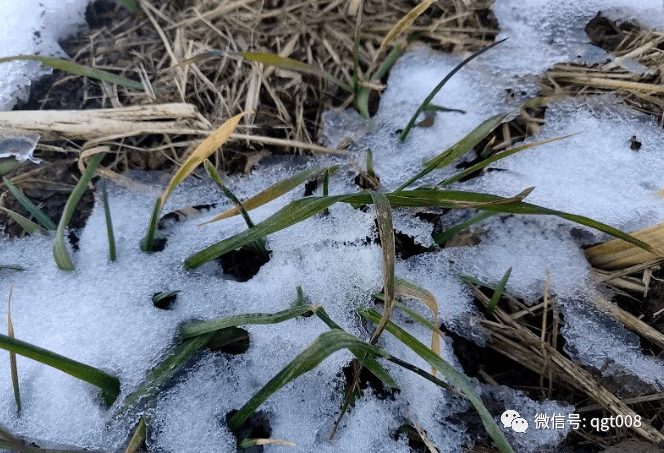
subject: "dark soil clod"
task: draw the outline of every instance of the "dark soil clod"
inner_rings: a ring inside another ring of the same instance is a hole
[[[233,277],[240,282],[245,282],[249,280],[258,273],[261,267],[269,261],[269,256],[265,257],[258,249],[255,244],[248,244],[237,250],[232,251],[223,255],[218,258],[224,273]]]

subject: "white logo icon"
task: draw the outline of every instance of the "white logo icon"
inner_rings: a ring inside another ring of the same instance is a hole
[[[503,428],[512,428],[512,430],[518,433],[525,433],[528,427],[528,423],[525,419],[521,418],[520,414],[513,410],[506,410],[501,416],[501,421],[503,425]]]

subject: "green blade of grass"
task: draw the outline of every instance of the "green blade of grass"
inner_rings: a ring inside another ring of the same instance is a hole
[[[8,265],[0,264],[0,269],[8,269],[12,270],[21,271],[26,270],[22,267],[17,265]]]
[[[505,158],[511,155],[524,150],[552,142],[569,138],[578,134],[571,134],[565,136],[557,137],[523,145],[517,146],[490,157],[460,172],[438,184],[438,187],[443,187],[453,183],[497,161]]]
[[[478,412],[483,423],[487,431],[502,453],[513,453],[513,449],[477,394],[471,381],[467,376],[457,370],[415,338],[392,322],[388,322],[386,330],[411,349],[432,366],[437,368],[441,374],[445,377],[468,398]],[[358,313],[364,318],[376,323],[380,321],[381,315],[373,309],[359,309]]]
[[[261,222],[254,227],[227,239],[214,244],[187,258],[184,264],[185,269],[192,270],[219,256],[255,241],[261,239],[274,232],[281,230],[310,217],[330,206],[344,196],[336,196],[334,197],[310,197],[294,201],[283,208],[276,214]]]
[[[315,75],[330,81],[338,85],[342,88],[350,93],[353,93],[353,88],[335,77],[331,74],[324,71],[316,67],[288,58],[268,53],[252,52],[240,52],[235,54],[248,60],[258,62],[263,64],[277,67],[288,70]]]
[[[475,208],[495,212],[534,215],[553,215],[603,231],[654,253],[656,252],[647,244],[610,226],[585,217],[548,209],[521,201],[530,189],[512,198],[505,198],[489,194],[430,188],[384,194],[392,206],[458,208]],[[211,245],[187,258],[184,264],[185,270],[192,270],[224,254],[300,222],[322,211],[337,202],[346,202],[355,205],[372,204],[373,200],[370,193],[362,192],[357,194],[322,197],[308,197],[292,202],[252,228]]]
[[[128,9],[131,13],[135,13],[139,11],[139,6],[136,2],[135,0],[117,0],[118,3]]]
[[[3,177],[3,181],[9,190],[24,208],[47,230],[54,231],[58,228],[53,221],[36,205],[13,184],[7,178]]]
[[[148,224],[148,228],[145,236],[141,242],[141,249],[145,252],[151,252],[154,246],[154,242],[157,234],[157,227],[162,205],[161,204],[161,199],[162,198],[158,197],[155,202],[151,216]]]
[[[0,158],[0,176],[7,174],[13,170],[19,163],[20,162],[15,159],[6,159]]]
[[[233,204],[238,208],[249,229],[254,228],[254,224],[245,208],[239,200],[226,186],[211,162],[207,158],[203,163],[208,174],[217,184],[226,197],[230,199]],[[269,260],[269,254],[266,248],[265,239],[262,238],[254,242],[256,248],[262,256],[265,261]]]
[[[395,291],[395,277],[394,273],[395,261],[395,241],[391,207],[387,198],[384,194],[376,192],[371,192],[372,199],[376,212],[376,216],[381,244],[382,252],[382,270],[384,290],[384,307],[383,316],[372,336],[370,340],[370,344],[375,344],[383,331],[387,322],[389,321],[393,306]]]
[[[507,282],[511,274],[512,268],[511,266],[506,272],[500,281],[493,294],[488,305],[486,314],[491,315],[497,304],[500,297],[504,292]]]
[[[190,322],[179,327],[179,336],[184,340],[226,328],[250,324],[275,324],[307,314],[313,314],[313,307],[305,305],[299,305],[292,308],[275,313],[254,313],[242,314],[228,317],[212,319],[211,320]]]
[[[108,199],[105,180],[102,180],[102,200],[103,204],[107,230],[107,234],[109,246],[109,257],[112,262],[116,260],[116,248],[113,229],[112,221]]]
[[[17,414],[20,415],[21,409],[21,401],[18,377],[18,373],[16,359],[16,352],[9,352],[10,362],[10,369],[15,400],[17,407]],[[12,320],[11,319],[11,299],[13,291],[13,284],[11,284],[8,297],[7,329],[9,339],[10,338],[15,338]]]
[[[48,57],[36,55],[19,55],[0,58],[0,63],[22,60],[32,60],[37,61],[46,66],[65,71],[70,73],[84,76],[106,82],[140,90],[144,89],[143,84],[105,71],[80,65],[63,59],[52,57]]]
[[[367,173],[372,176],[376,176],[373,167],[373,153],[371,149],[367,147],[367,152],[366,163]]]
[[[57,228],[53,249],[53,255],[56,263],[60,269],[70,271],[76,270],[70,258],[65,245],[64,233],[67,226],[79,201],[95,173],[96,168],[107,153],[103,152],[95,155],[81,177],[79,181],[69,197],[65,205],[64,210]]]
[[[447,82],[454,75],[464,66],[472,60],[487,51],[501,43],[507,38],[496,42],[476,52],[462,62],[446,75],[424,100],[400,135],[399,139],[403,142],[414,125],[420,114],[424,111],[434,98]]]
[[[167,353],[166,358],[150,371],[141,385],[130,394],[118,410],[115,416],[121,416],[126,414],[145,400],[155,396],[162,385],[169,381],[178,370],[194,355],[204,348],[215,334],[214,332],[209,332],[184,341],[176,345]]]
[[[398,384],[394,379],[378,362],[372,355],[368,355],[357,349],[351,347],[351,351],[359,361],[360,364],[366,368],[386,385],[391,388],[399,388]],[[323,307],[318,306],[314,308],[314,312],[318,318],[322,320],[330,329],[335,329],[344,330],[331,319]]]
[[[435,169],[445,167],[469,151],[497,127],[505,118],[508,114],[498,114],[485,121],[459,141],[435,158],[425,163],[425,168],[400,186],[395,192],[401,191],[416,181],[420,179]]]
[[[338,164],[327,168],[316,168],[303,171],[289,178],[283,180],[271,186],[246,200],[241,203],[247,211],[254,209],[268,203],[273,200],[287,193],[306,181],[311,178],[316,177],[325,171],[330,172],[336,171],[339,167]],[[241,212],[238,206],[235,206],[216,216],[209,221],[201,224],[204,225],[237,215]]]
[[[36,232],[46,233],[46,230],[39,225],[35,223],[23,216],[7,208],[0,206],[0,210],[4,212],[20,225],[27,234],[32,234]]]
[[[292,361],[287,365],[253,396],[228,422],[228,426],[231,431],[236,431],[255,411],[267,398],[301,375],[313,369],[334,352],[344,348],[349,349],[354,349],[363,353],[383,357],[387,355],[383,351],[360,340],[342,330],[334,329],[322,334]]]
[[[498,212],[484,211],[479,214],[466,221],[452,227],[433,236],[433,240],[438,246],[442,246],[453,237],[460,232],[465,229],[488,218],[493,216],[499,214]]]
[[[117,378],[91,366],[81,363],[42,348],[23,341],[0,334],[0,348],[19,354],[37,361],[62,371],[74,377],[101,388],[101,395],[102,399],[107,406],[111,406],[119,394],[120,388],[120,382]]]

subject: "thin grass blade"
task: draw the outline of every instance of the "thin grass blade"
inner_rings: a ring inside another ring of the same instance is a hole
[[[22,267],[17,265],[10,265],[0,264],[0,269],[6,269],[20,271],[26,270]]]
[[[275,313],[253,313],[243,314],[227,317],[201,321],[190,322],[179,327],[179,337],[185,340],[212,332],[231,327],[250,324],[275,324],[304,315],[313,313],[313,307],[305,305],[299,305],[292,308]]]
[[[452,76],[468,63],[483,53],[503,42],[506,38],[496,42],[478,51],[463,61],[447,74],[430,93],[417,110],[409,122],[400,135],[400,141],[404,141],[410,131],[411,130],[420,114],[424,111],[438,93]]]
[[[493,294],[488,305],[487,310],[487,315],[491,315],[497,304],[501,296],[504,292],[507,282],[511,274],[512,268],[511,266],[506,272],[500,281]]]
[[[57,228],[53,249],[53,255],[56,263],[60,269],[70,271],[76,270],[70,258],[65,245],[64,233],[67,226],[79,201],[95,173],[96,168],[104,157],[106,153],[99,153],[94,156],[74,189],[70,195],[65,205],[64,210]]]
[[[111,261],[116,261],[116,246],[114,236],[112,221],[108,199],[105,180],[102,180],[102,200],[104,208],[105,217],[107,230],[108,241],[109,245],[109,257]]]
[[[517,146],[490,157],[460,172],[438,184],[441,188],[459,180],[495,162],[518,152],[531,148],[539,146],[552,142],[569,138],[579,133],[569,135],[557,137],[528,144]]]
[[[489,434],[502,453],[513,453],[514,451],[491,415],[486,408],[477,394],[471,381],[466,375],[457,370],[415,338],[392,322],[388,322],[386,326],[386,330],[411,349],[431,365],[432,367],[436,367],[440,372],[445,377],[468,398],[478,412],[483,423]],[[357,311],[361,316],[375,323],[380,321],[381,315],[373,309],[364,308]]]
[[[370,344],[375,344],[380,336],[390,318],[394,302],[395,288],[395,277],[394,273],[395,261],[395,242],[392,215],[392,210],[389,202],[384,194],[376,192],[371,192],[371,196],[376,210],[376,216],[381,244],[382,252],[382,270],[384,290],[384,307],[383,316],[372,336],[370,340]]]
[[[12,352],[9,352],[10,362],[10,369],[15,400],[17,407],[17,413],[20,414],[21,410],[21,401],[18,377],[18,373],[16,359],[16,353]],[[15,338],[12,320],[11,317],[11,299],[13,291],[13,284],[11,284],[8,297],[7,329],[9,338]]]
[[[389,44],[391,42],[409,28],[416,19],[432,4],[437,0],[426,0],[413,8],[412,10],[396,23],[384,38],[376,54],[379,55]]]
[[[143,84],[102,70],[79,65],[63,59],[52,57],[48,57],[36,55],[19,55],[0,58],[0,63],[22,60],[32,60],[37,61],[46,66],[65,71],[74,74],[80,75],[102,81],[140,90],[144,89]]]
[[[306,181],[311,178],[316,177],[325,171],[331,172],[335,171],[339,168],[338,164],[327,168],[316,168],[303,171],[289,178],[283,180],[271,186],[246,200],[241,203],[247,211],[254,209],[268,203],[273,200],[287,193]],[[204,225],[237,215],[241,212],[238,206],[234,207],[216,216],[209,221],[201,224]]]
[[[442,246],[453,237],[460,232],[465,229],[486,219],[495,215],[499,214],[498,212],[484,211],[468,220],[452,227],[433,236],[433,240],[437,245]]]
[[[147,424],[145,420],[145,417],[141,417],[137,426],[133,434],[125,451],[125,453],[135,453],[145,441],[147,436]]]
[[[24,208],[47,230],[54,231],[58,228],[53,221],[19,189],[12,183],[7,178],[3,177],[3,181],[6,186]]]
[[[173,347],[168,353],[165,359],[149,372],[141,385],[128,396],[123,404],[117,412],[115,416],[123,416],[143,402],[155,396],[162,385],[169,381],[178,370],[193,356],[205,347],[215,334],[213,331],[191,338]]]
[[[416,181],[420,179],[435,169],[445,167],[472,149],[504,120],[507,114],[498,114],[485,121],[455,144],[435,158],[425,163],[425,168],[400,186],[395,192],[401,191]]]
[[[0,334],[0,348],[22,355],[62,371],[74,377],[101,388],[101,395],[102,399],[107,406],[111,406],[119,394],[120,388],[120,382],[117,378],[91,366],[81,363],[42,348],[23,341]]]
[[[12,434],[1,426],[0,427],[0,439],[6,439],[4,441],[0,440],[0,448],[1,448],[22,453],[44,453],[44,450],[32,446],[23,440],[13,436]]]
[[[341,81],[332,75],[316,67],[288,58],[268,53],[252,52],[240,52],[235,54],[248,60],[293,71],[315,75],[330,81],[338,85],[350,93],[354,93],[351,86]]]
[[[136,13],[140,9],[138,5],[135,0],[117,0],[119,4],[123,6],[128,9],[131,13]]]
[[[245,221],[249,229],[254,228],[254,224],[245,208],[239,200],[226,186],[216,170],[210,161],[207,158],[204,163],[205,168],[208,174],[217,184],[226,197],[230,199],[233,204],[240,210],[241,214]],[[265,261],[269,260],[269,254],[266,248],[265,239],[262,238],[254,242],[256,248],[262,256]]]
[[[155,202],[151,216],[148,224],[148,228],[145,236],[141,242],[141,247],[144,252],[151,252],[154,246],[154,242],[157,234],[157,229],[159,217],[161,210],[161,199],[162,198],[158,197]]]
[[[192,270],[224,254],[267,236],[272,233],[279,231],[304,220],[324,210],[345,196],[334,196],[332,197],[310,197],[297,200],[289,204],[267,219],[252,228],[210,246],[188,257],[183,265],[186,270]]]
[[[360,340],[342,330],[333,329],[320,335],[317,339],[276,375],[243,406],[228,422],[228,426],[231,431],[237,430],[255,411],[267,398],[301,375],[313,369],[334,352],[344,348],[357,350],[364,354],[368,354],[384,357],[388,355],[383,351]]]
[[[178,172],[172,178],[167,188],[163,193],[161,197],[161,204],[162,208],[166,204],[166,200],[175,188],[181,182],[190,174],[206,159],[224,143],[226,142],[237,126],[242,117],[247,114],[252,112],[244,112],[235,116],[227,121],[204,140],[182,165]]]
[[[7,208],[0,206],[0,210],[4,212],[20,225],[27,234],[32,234],[36,232],[46,233],[46,230],[39,225],[35,223],[23,216]]]
[[[398,384],[394,379],[378,362],[373,356],[365,354],[359,350],[351,348],[351,351],[359,361],[360,365],[365,367],[386,385],[391,388],[399,388]],[[318,306],[314,308],[314,312],[318,318],[322,320],[330,329],[335,329],[344,330],[331,319],[322,306]]]

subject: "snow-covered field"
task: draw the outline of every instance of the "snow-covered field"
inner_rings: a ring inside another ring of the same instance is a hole
[[[186,256],[246,228],[240,216],[202,227],[195,226],[230,207],[211,183],[189,181],[176,190],[163,212],[204,203],[220,203],[212,211],[172,228],[165,251],[146,255],[139,249],[155,197],[111,186],[110,199],[119,260],[109,263],[103,208],[97,203],[74,254],[75,274],[58,270],[52,258],[52,238],[39,236],[13,241],[0,238],[0,263],[24,266],[25,272],[0,270],[0,294],[6,294],[13,282],[12,315],[16,337],[117,375],[123,386],[118,405],[173,344],[177,326],[184,321],[252,312],[276,312],[292,306],[299,285],[310,303],[322,305],[333,319],[351,334],[369,339],[353,309],[372,304],[371,294],[381,290],[381,247],[365,240],[376,237],[373,208],[366,212],[341,204],[330,207],[330,216],[318,216],[267,237],[272,258],[251,281],[241,283],[224,278],[216,263],[186,273],[181,267]],[[446,85],[433,103],[467,111],[466,115],[438,113],[433,127],[414,129],[404,144],[395,135],[434,86],[463,59],[419,48],[404,56],[393,69],[370,131],[354,112],[329,112],[325,118],[329,140],[357,130],[350,157],[323,157],[263,164],[251,175],[228,178],[227,184],[239,198],[247,197],[303,169],[339,163],[345,168],[330,179],[331,194],[356,192],[350,170],[362,169],[367,146],[373,150],[375,172],[381,177],[381,190],[394,190],[427,160],[436,156],[490,116],[518,108],[518,103],[505,97],[506,88],[532,98],[537,90],[531,79],[558,61],[603,61],[612,57],[587,43],[582,26],[600,10],[614,18],[634,17],[651,26],[664,26],[664,17],[660,0],[567,1],[497,0],[493,9],[507,41],[467,66]],[[587,216],[629,232],[664,220],[664,201],[655,195],[664,185],[664,132],[653,119],[624,107],[612,96],[550,103],[544,123],[533,141],[580,132],[571,138],[531,149],[496,163],[498,170],[454,187],[511,197],[534,185],[529,203]],[[641,354],[636,337],[590,310],[588,301],[597,295],[588,264],[571,232],[573,224],[556,218],[493,218],[484,222],[485,236],[477,246],[444,249],[397,262],[396,274],[432,292],[439,305],[439,321],[450,330],[481,343],[486,339],[470,294],[456,276],[464,273],[496,285],[508,268],[513,270],[506,291],[533,304],[543,293],[548,273],[566,319],[563,330],[571,356],[600,369],[608,360],[663,391],[664,365]],[[350,361],[351,353],[340,351],[266,401],[261,409],[269,414],[272,438],[293,441],[296,447],[268,446],[269,451],[409,452],[405,439],[393,440],[392,433],[407,420],[417,421],[441,452],[455,452],[472,440],[455,416],[469,409],[467,403],[413,374],[390,364],[384,365],[402,386],[393,399],[380,400],[368,392],[351,409],[334,441],[327,440],[342,401],[340,369]],[[328,327],[314,317],[270,325],[247,326],[252,346],[240,356],[205,353],[146,409],[152,420],[148,447],[153,451],[235,451],[235,439],[223,421],[230,410],[238,408]],[[114,411],[101,408],[91,386],[34,361],[19,357],[18,366],[24,408],[17,416],[8,365],[0,367],[0,426],[44,446],[115,450],[122,446],[135,419],[112,419]],[[86,2],[34,2],[34,9],[17,0],[0,2],[2,55],[39,52],[58,55],[56,40],[62,37],[60,25],[80,22]],[[575,408],[554,402],[538,403],[509,389],[478,386],[478,391],[492,393],[534,426],[536,413],[571,415]],[[32,64],[14,63],[0,67],[0,108],[9,109],[38,72]],[[547,445],[554,447],[571,428],[560,430],[504,431],[518,451],[529,452]],[[407,214],[396,214],[396,228],[429,246],[432,226]],[[427,369],[427,364],[386,333],[378,344],[396,356]],[[257,223],[304,193],[300,189],[252,212]],[[156,310],[150,299],[154,292],[180,290],[173,310]],[[443,340],[441,357],[460,369],[449,339]],[[417,324],[408,324],[408,330],[426,344],[431,333]],[[159,194],[164,180],[152,175],[144,181]],[[630,148],[630,138],[636,134],[643,146],[637,153]],[[446,174],[433,171],[427,182],[439,182]],[[605,238],[588,228],[590,241]],[[6,306],[0,303],[0,317],[6,317]]]

